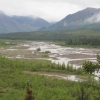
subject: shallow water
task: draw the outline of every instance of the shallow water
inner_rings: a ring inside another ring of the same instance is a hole
[[[25,49],[25,50],[29,50],[24,53],[22,54],[21,55],[22,51],[21,52],[20,49],[18,54],[17,52],[15,58],[21,59],[19,58],[28,59],[40,59],[51,60],[49,61],[54,62],[58,64],[59,62],[59,64],[63,64],[63,62],[66,66],[69,62],[69,64],[73,65],[74,68],[78,68],[82,66],[82,63],[86,60],[93,61],[91,62],[96,62],[96,55],[99,54],[100,54],[100,49],[94,49],[80,48],[64,47],[57,45],[51,42],[37,42],[29,41],[26,43],[17,45],[16,47],[22,47],[20,46],[24,47],[23,46],[28,48],[29,49]],[[25,54],[30,54],[31,56],[35,54],[38,47],[39,48],[42,50],[39,52],[37,53],[39,53],[47,51],[50,51],[49,55],[48,53],[49,57],[50,58],[42,58],[44,57],[38,58],[34,58],[27,56],[29,57],[25,57]],[[19,49],[14,48],[10,47],[12,48],[6,49],[6,50],[1,48],[0,51],[5,53],[6,51],[10,52],[10,53],[14,51],[14,52],[18,50]],[[95,73],[95,75],[99,76],[99,73]],[[23,48],[23,52],[24,52],[24,50]],[[10,58],[10,56],[7,57]],[[74,76],[73,77],[74,79]]]
[[[55,77],[61,79],[75,81],[82,81],[84,80],[76,77],[78,76],[72,75],[60,74],[55,73],[57,74],[53,73],[48,72],[50,73],[45,72],[47,73],[43,72],[45,73],[36,72],[24,71],[24,73],[29,74],[37,74],[50,77]]]
[[[69,61],[74,61],[87,60],[96,61],[96,59],[95,55],[97,54],[98,50],[99,49],[91,49],[79,48],[65,47],[59,46],[51,43],[41,42],[32,42],[31,44],[30,42],[29,49],[30,50],[37,50],[35,49],[39,48],[42,50],[40,52],[50,51],[51,53],[49,55],[50,58],[47,60],[51,60],[53,62],[62,64],[63,62],[64,64],[65,62],[66,66]],[[55,60],[51,57],[54,57],[58,60]],[[88,56],[90,57],[85,57]],[[77,65],[76,63],[75,66]],[[82,58],[81,56],[82,54]]]
[[[41,52],[50,51],[51,53],[49,54],[49,58],[46,60],[51,60],[49,61],[54,62],[58,64],[59,62],[59,64],[63,64],[63,62],[66,66],[68,63],[71,64],[70,62],[73,61],[74,61],[74,64],[72,64],[75,69],[76,67],[76,69],[82,66],[82,63],[86,60],[93,61],[91,62],[96,62],[96,57],[97,53],[100,54],[100,50],[98,49],[92,49],[80,48],[64,47],[56,45],[52,43],[38,42],[32,42],[32,46],[31,44],[29,50],[37,50],[35,49],[40,48],[41,50]],[[70,76],[72,77],[69,77],[70,78],[75,80],[75,76]],[[95,75],[99,76],[100,74],[95,72]],[[77,62],[81,62],[81,64],[77,64]],[[97,80],[98,80],[98,77],[94,78]],[[57,59],[52,59],[55,57]],[[67,78],[68,79],[68,76]]]

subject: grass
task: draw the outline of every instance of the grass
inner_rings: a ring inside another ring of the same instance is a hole
[[[8,48],[12,46],[16,46],[18,42],[19,43],[24,43],[26,41],[24,40],[12,40],[4,39],[0,39],[0,47],[3,48]]]
[[[67,71],[65,70],[54,68],[55,64],[52,65],[50,61],[46,61],[42,60],[38,61],[39,60],[11,60],[4,57],[0,56],[0,93],[0,100],[8,100],[9,97],[9,100],[24,100],[26,92],[26,88],[27,84],[30,84],[30,88],[32,89],[35,100],[72,100],[80,100],[79,97],[82,93],[83,93],[84,97],[84,99],[82,100],[94,100],[96,97],[96,100],[100,100],[97,98],[100,98],[99,93],[100,93],[100,89],[96,89],[100,86],[98,82],[92,81],[90,80],[86,82],[76,82],[59,79],[55,77],[45,77],[44,75],[30,74],[26,74],[22,72],[25,70],[30,70],[36,71],[41,70],[41,71],[45,70],[45,71],[50,68],[51,71],[56,71],[54,72],[60,71],[58,72],[62,73],[65,71],[67,75]],[[89,99],[85,99],[87,98],[87,94]],[[72,70],[71,68],[70,70]],[[82,92],[83,90],[84,92]],[[53,66],[50,66],[51,65]]]
[[[30,84],[30,88],[32,89],[35,100],[80,100],[80,96],[84,95],[83,100],[99,100],[100,98],[100,82],[97,82],[89,77],[89,79],[86,74],[85,75],[82,69],[80,69],[76,70],[71,67],[67,65],[67,68],[63,65],[52,63],[50,61],[42,60],[26,60],[22,59],[16,60],[18,59],[13,59],[11,60],[4,57],[0,56],[0,100],[24,100],[26,92],[26,88],[27,84]],[[45,77],[44,75],[32,74],[25,74],[24,71],[39,72],[39,73],[46,72],[69,75],[77,75],[77,78],[81,78],[87,80],[83,82],[76,82],[60,79],[59,79],[55,77]],[[45,54],[49,54],[47,53],[43,53],[40,55]],[[7,46],[8,45],[4,46],[7,47]],[[19,43],[18,40],[17,42]]]

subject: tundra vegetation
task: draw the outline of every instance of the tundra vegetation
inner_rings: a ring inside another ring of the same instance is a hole
[[[75,69],[74,69],[68,64],[66,68],[64,64],[63,65],[51,63],[50,61],[40,60],[41,61],[35,60],[17,60],[19,59],[14,60],[13,58],[13,60],[3,57],[5,56],[0,56],[0,100],[7,100],[9,97],[9,100],[29,100],[28,97],[28,95],[32,96],[30,100],[57,100],[55,99],[60,100],[99,100],[100,96],[100,82],[93,79],[93,77],[88,77],[88,75],[86,75],[86,77],[90,78],[85,81],[74,82],[74,81],[60,79],[53,77],[46,77],[43,75],[31,74],[29,73],[27,74],[23,72],[28,70],[32,72],[43,71],[64,73],[69,74],[69,71],[72,75],[73,74],[85,75],[84,71],[82,68],[80,73],[78,73],[79,71]],[[29,87],[28,89],[27,87],[27,83]],[[28,93],[29,91],[30,93],[29,95]],[[33,95],[31,94],[34,93]],[[27,89],[27,93],[26,92]]]

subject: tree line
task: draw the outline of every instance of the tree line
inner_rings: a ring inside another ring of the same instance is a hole
[[[81,38],[78,38],[74,39],[76,38],[71,38],[66,40],[66,45],[83,45],[96,46],[100,46],[100,39],[96,37],[84,37],[86,38],[79,37]]]
[[[90,31],[84,30],[86,31],[80,30],[81,31],[74,30],[72,31],[64,31],[54,32],[46,31],[42,32],[44,31],[30,32],[20,32],[14,33],[0,34],[0,39],[4,39],[19,40],[30,40],[34,41],[38,40],[43,41],[64,41],[65,43],[65,45],[83,45],[96,46],[100,46],[100,37],[99,33],[100,31],[92,30],[94,31]]]

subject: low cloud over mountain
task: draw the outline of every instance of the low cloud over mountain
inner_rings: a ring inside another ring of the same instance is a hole
[[[74,29],[87,28],[100,28],[100,9],[92,8],[87,8],[85,9],[84,9],[73,14],[70,14],[60,21],[55,23],[52,26],[50,23],[43,19],[31,16],[7,16],[7,15],[3,13],[5,12],[0,11],[0,33],[18,32],[23,32],[38,31],[38,30],[45,31],[51,31],[68,30]]]
[[[86,9],[79,11],[73,14],[70,14],[60,21],[56,23],[48,28],[44,29],[46,30],[50,30],[54,31],[61,30],[73,29],[86,28],[99,28],[100,27],[99,23],[100,25],[100,9],[92,8],[86,8]]]
[[[5,12],[0,11],[0,33],[4,33],[15,32],[22,32],[27,31],[25,32],[29,31],[27,32],[31,31],[35,31],[43,27],[47,27],[50,26],[50,23],[43,19],[37,17],[29,16],[8,16],[5,14],[3,13]]]

